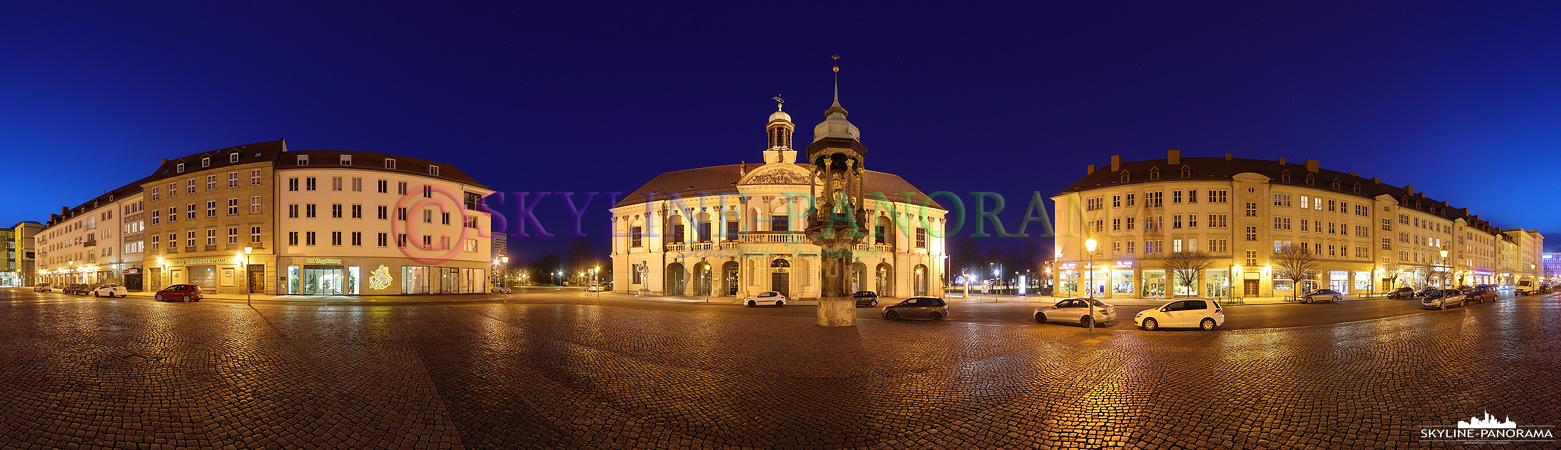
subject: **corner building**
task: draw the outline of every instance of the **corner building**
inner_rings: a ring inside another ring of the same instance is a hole
[[[284,139],[225,148],[162,161],[152,174],[74,208],[65,208],[51,217],[38,237],[40,274],[45,281],[93,283],[118,282],[133,290],[155,290],[174,283],[196,284],[211,293],[228,294],[249,292],[279,295],[371,295],[487,292],[490,217],[479,205],[481,197],[493,192],[453,167],[421,159],[370,152],[313,150],[289,151]]]
[[[825,185],[808,164],[798,164],[792,138],[795,127],[789,114],[778,110],[770,115],[766,127],[768,138],[762,164],[733,164],[662,173],[612,207],[612,264],[615,289],[637,294],[684,296],[745,297],[773,289],[791,298],[818,298],[821,284],[820,248],[802,234],[814,203],[813,192],[822,192]],[[941,294],[947,258],[943,236],[946,210],[899,176],[863,169],[867,224],[856,224],[867,236],[853,250],[853,291],[869,290],[886,297]],[[846,119],[847,112],[837,100],[815,128],[813,143],[827,138],[847,138],[860,143],[860,130]]]
[[[1413,186],[1396,187],[1353,173],[1322,169],[1318,161],[1308,159],[1301,164],[1237,158],[1181,157],[1179,150],[1169,150],[1166,159],[1126,162],[1113,155],[1109,168],[1088,165],[1085,177],[1052,198],[1057,216],[1056,265],[1051,272],[1058,295],[1084,295],[1091,291],[1108,298],[1167,298],[1178,295],[1264,297],[1294,295],[1325,287],[1350,295],[1387,291],[1399,287],[1451,286],[1479,284],[1507,284],[1539,274],[1523,261],[1538,261],[1543,238],[1538,232],[1520,229],[1502,230],[1468,211],[1416,192]],[[1317,255],[1319,268],[1298,285],[1277,276],[1273,254],[1296,246]],[[1206,252],[1213,262],[1196,283],[1186,286],[1165,269],[1164,258],[1173,252]],[[1086,253],[1085,242],[1093,237],[1098,243],[1092,258]]]

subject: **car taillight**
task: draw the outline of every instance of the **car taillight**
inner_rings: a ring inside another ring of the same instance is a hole
[[[1215,311],[1216,314],[1222,314],[1222,308],[1216,308]]]

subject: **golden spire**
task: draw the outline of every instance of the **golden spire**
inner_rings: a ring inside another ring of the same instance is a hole
[[[832,114],[837,110],[844,115],[848,112],[840,105],[838,91],[838,74],[839,70],[838,61],[840,57],[839,55],[832,55],[831,57],[835,62],[831,70],[837,75],[834,75],[834,100],[830,108],[826,110],[826,116]]]

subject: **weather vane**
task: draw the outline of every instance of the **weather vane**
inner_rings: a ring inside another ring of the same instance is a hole
[[[776,96],[771,98],[776,101],[777,101],[777,110],[781,112],[784,101],[780,96],[779,94]]]
[[[839,69],[838,65],[838,61],[841,57],[838,55],[832,55],[831,58],[836,61],[834,66],[833,67],[833,72],[837,72],[838,74]]]

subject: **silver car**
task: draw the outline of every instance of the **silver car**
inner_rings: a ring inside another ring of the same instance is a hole
[[[1092,323],[1105,323],[1114,321],[1116,317],[1114,307],[1097,299],[1083,298],[1070,298],[1061,300],[1053,305],[1039,307],[1034,310],[1033,317],[1037,323],[1057,322],[1078,323],[1082,326],[1088,326]],[[1092,319],[1090,312],[1090,303],[1094,304],[1094,315]]]
[[[1451,306],[1463,307],[1467,301],[1465,296],[1461,291],[1454,289],[1441,289],[1433,292],[1421,300],[1422,307],[1429,308],[1436,308],[1444,310]]]
[[[902,318],[919,318],[924,317],[934,321],[940,321],[949,316],[949,309],[947,304],[943,299],[935,297],[912,297],[897,304],[884,307],[881,312],[882,316],[888,320],[898,320]]]

